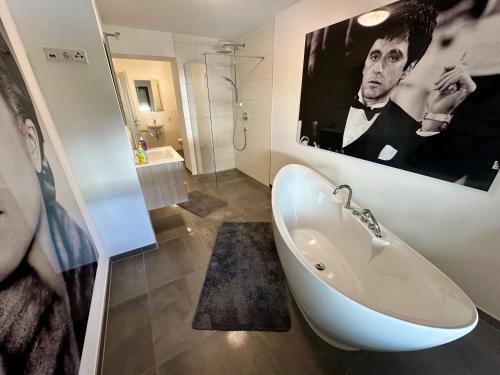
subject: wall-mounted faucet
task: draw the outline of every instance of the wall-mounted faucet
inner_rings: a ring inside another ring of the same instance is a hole
[[[352,191],[351,186],[343,184],[345,185],[341,185],[334,190],[333,193],[335,196],[340,190],[345,189],[349,190],[348,191],[348,197],[346,203],[344,207],[349,210],[351,209],[351,205]]]
[[[365,222],[369,220],[371,220],[372,221],[368,224],[368,228],[372,230],[377,238],[381,238],[382,236],[381,230],[379,225],[377,221],[372,213],[369,209],[363,209],[362,212],[362,216],[361,220]]]

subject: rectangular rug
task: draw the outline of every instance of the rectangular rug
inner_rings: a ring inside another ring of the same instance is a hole
[[[204,218],[219,209],[227,205],[225,201],[196,190],[188,193],[188,201],[186,202],[180,203],[177,205],[185,209],[202,218]]]
[[[271,223],[249,222],[225,222],[219,230],[204,284],[193,320],[192,327],[199,330],[245,331],[286,331],[290,329],[290,321],[287,298],[286,282],[274,243]]]

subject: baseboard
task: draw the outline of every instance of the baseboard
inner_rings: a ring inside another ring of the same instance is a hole
[[[480,319],[487,323],[493,327],[498,330],[500,330],[500,320],[499,320],[493,316],[482,310],[478,308],[477,307],[478,314]]]
[[[149,251],[158,249],[158,243],[154,243],[149,245],[135,249],[119,254],[115,255],[110,258],[112,262],[113,262],[136,255]]]

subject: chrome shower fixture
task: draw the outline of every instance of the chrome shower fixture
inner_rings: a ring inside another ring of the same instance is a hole
[[[233,48],[233,49],[237,50],[241,48],[245,48],[245,43],[226,43],[222,45],[223,49]]]
[[[215,51],[216,54],[221,55],[234,55],[236,51],[240,49],[245,47],[245,43],[225,43],[222,45],[222,49]]]
[[[113,37],[117,39],[119,39],[121,34],[120,32],[114,32],[112,33],[108,32],[104,32],[104,36],[107,37]]]
[[[222,49],[223,50],[219,50],[215,51],[215,54],[218,55],[232,55],[233,53],[233,51],[232,50],[228,50]]]
[[[241,119],[244,123],[243,130],[244,143],[242,147],[238,147],[235,140],[236,134],[237,120],[239,119],[238,112],[243,105],[240,101],[237,81],[236,58],[245,58],[256,59],[261,61],[264,60],[264,56],[252,56],[237,54],[238,49],[245,48],[245,43],[224,43],[221,49],[214,51],[205,51],[201,53],[205,56],[205,66],[208,71],[207,62],[207,55],[222,55],[231,56],[232,63],[231,66],[234,70],[234,80],[226,76],[222,76],[222,78],[231,84],[235,91],[235,100],[236,112],[233,116],[233,139],[232,139],[234,148],[239,151],[243,151],[247,145],[247,134],[248,128],[246,124],[249,118],[248,116],[248,112],[243,112]],[[208,83],[208,75],[207,78],[207,88],[209,92]],[[211,120],[211,113],[210,118]]]
[[[237,88],[237,87],[234,81],[230,78],[226,76],[222,76],[222,78],[223,78],[227,81],[231,83],[236,90]]]
[[[225,80],[231,83],[235,90],[235,104],[240,107],[244,104],[239,101],[239,93],[238,88],[235,82],[230,78],[226,76],[222,76]]]

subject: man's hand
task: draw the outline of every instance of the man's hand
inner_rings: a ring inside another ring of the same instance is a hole
[[[427,111],[436,114],[450,114],[462,103],[464,99],[474,91],[477,87],[470,75],[466,66],[466,65],[461,64],[454,66],[449,66],[445,67],[443,72],[439,78],[434,84],[434,89],[430,94],[427,103]]]

